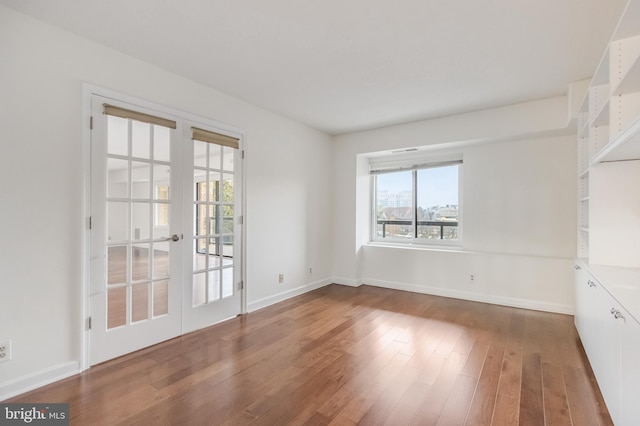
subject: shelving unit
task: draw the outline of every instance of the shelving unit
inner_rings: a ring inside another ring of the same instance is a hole
[[[618,425],[636,425],[640,419],[640,405],[637,400],[626,395],[640,395],[640,367],[628,360],[637,359],[640,349],[640,199],[640,78],[640,0],[630,0],[607,49],[595,73],[578,113],[577,133],[578,139],[578,174],[577,178],[578,238],[576,273],[576,306],[575,323],[614,423]]]

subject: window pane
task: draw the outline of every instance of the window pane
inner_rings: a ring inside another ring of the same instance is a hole
[[[376,176],[376,218],[375,237],[380,238],[408,239],[413,237],[413,214],[414,210],[412,206],[412,171],[403,171],[403,172],[380,174]]]
[[[458,179],[458,165],[423,169],[417,171],[417,203],[418,239],[437,239],[456,240],[458,236],[457,229],[459,212]]]

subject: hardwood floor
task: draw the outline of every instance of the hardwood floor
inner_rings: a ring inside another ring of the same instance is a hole
[[[84,373],[18,397],[7,402],[69,402],[72,425],[178,425],[285,425],[357,425],[608,425],[612,424],[578,339],[572,317],[363,286],[358,289],[332,285],[258,311],[96,366]]]

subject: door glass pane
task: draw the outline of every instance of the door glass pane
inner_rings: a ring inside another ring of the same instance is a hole
[[[153,244],[154,249],[153,252],[153,274],[154,278],[169,277],[170,255],[170,242],[157,242]]]
[[[120,287],[118,288],[112,288],[108,289],[107,302],[107,328],[110,329],[116,327],[122,326],[126,324],[127,291],[127,287]]]
[[[147,159],[150,159],[150,124],[132,120],[132,156],[135,157]]]
[[[107,152],[110,154],[128,156],[128,120],[126,119],[109,115],[107,118]]]
[[[233,268],[231,267],[222,269],[222,298],[227,297],[233,295]]]
[[[124,202],[107,202],[107,242],[125,242],[129,240],[128,223],[128,203]]]
[[[199,236],[208,235],[208,216],[207,212],[208,210],[206,204],[198,204],[196,207],[196,235]]]
[[[148,319],[149,299],[149,283],[143,283],[141,284],[137,284],[132,286],[132,322],[135,322],[143,320]]]
[[[113,246],[108,248],[107,255],[108,268],[107,266],[107,282],[109,285],[123,283],[127,283],[127,246]]]
[[[128,181],[129,177],[128,168],[128,160],[109,158],[107,160],[107,198],[124,198],[128,197]]]
[[[234,155],[236,150],[232,148],[228,147],[224,147],[223,150],[223,170],[233,172],[234,168]]]
[[[132,240],[136,241],[143,240],[151,239],[151,203],[143,203],[133,202],[132,205]]]
[[[221,170],[221,147],[217,145],[213,144],[209,144],[209,169],[214,169]]]
[[[132,246],[132,281],[147,280],[149,279],[149,250],[150,244],[137,244]]]
[[[153,169],[154,187],[160,187],[158,186],[166,187],[167,191],[161,194],[162,195],[166,194],[166,198],[160,198],[157,192],[153,195],[157,199],[161,199],[165,200],[169,199],[169,194],[168,189],[170,184],[170,166],[156,164]]]
[[[206,300],[206,273],[198,273],[193,275],[193,282],[192,286],[193,296],[193,306],[198,306],[204,304]]]
[[[233,236],[227,235],[223,237],[222,238],[223,242],[222,247],[222,253],[220,253],[224,256],[225,262],[225,264],[230,263],[232,263],[234,252],[234,245]]]
[[[139,162],[132,162],[132,173],[131,171],[132,179],[132,193],[131,197],[137,199],[151,199],[151,169],[149,163]]]
[[[162,315],[168,314],[168,281],[164,281],[158,281],[153,283],[153,316],[156,317]]]
[[[194,141],[194,166],[199,167],[207,167],[207,148],[209,144],[204,142],[198,141]]]
[[[210,237],[208,240],[209,265],[209,269],[214,266],[219,266],[219,262],[217,257],[220,253],[219,252],[220,247],[219,246],[219,237]]]
[[[170,129],[163,126],[153,125],[153,133],[154,137],[153,141],[154,151],[154,160],[159,161],[170,162]]]
[[[221,232],[225,234],[233,234],[234,214],[234,209],[233,205],[222,205],[223,215],[223,223]]]
[[[209,271],[208,278],[208,297],[207,301],[210,302],[220,299],[220,276],[221,270],[215,270],[213,271]]]
[[[207,201],[202,199],[199,191],[201,190],[200,183],[205,182],[206,180],[207,174],[206,170],[194,169],[193,175],[194,182],[194,190],[193,199],[198,200]]]
[[[206,261],[207,256],[206,253],[206,239],[194,239],[194,248],[193,267],[195,271],[206,269],[207,266]]]
[[[216,235],[220,233],[218,218],[218,209],[219,209],[217,205],[209,205],[207,217],[208,221],[208,230],[209,235]]]
[[[233,174],[224,173],[224,177],[222,193],[222,201],[226,203],[233,203],[234,199]]]
[[[220,172],[209,172],[209,201],[219,201],[219,192]]]

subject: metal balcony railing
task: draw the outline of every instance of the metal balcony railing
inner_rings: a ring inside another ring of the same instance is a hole
[[[458,221],[416,221],[416,227],[414,230],[414,237],[417,237],[417,226],[425,226],[440,227],[440,239],[444,239],[444,227],[458,227]],[[413,221],[401,220],[378,220],[377,223],[378,225],[382,225],[382,237],[385,238],[386,236],[386,225],[401,225],[406,226],[413,227]]]

